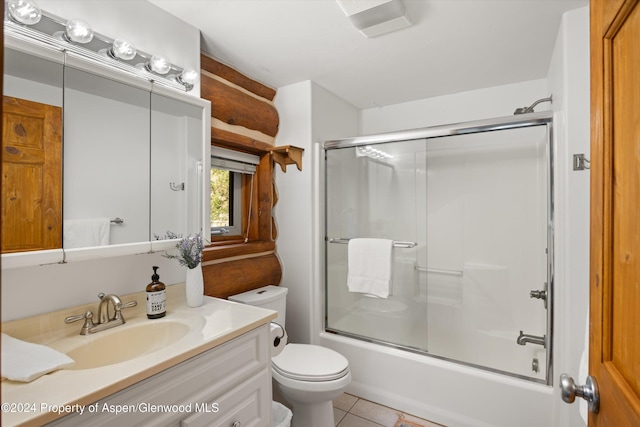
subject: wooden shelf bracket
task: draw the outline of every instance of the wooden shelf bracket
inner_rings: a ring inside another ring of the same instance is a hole
[[[288,145],[286,146],[274,147],[270,152],[271,156],[275,162],[279,164],[283,172],[286,173],[286,165],[291,164],[295,164],[300,172],[302,169],[302,154],[305,149],[289,145]]]

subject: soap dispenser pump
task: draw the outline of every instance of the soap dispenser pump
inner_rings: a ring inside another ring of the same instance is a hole
[[[147,285],[146,290],[146,303],[147,317],[150,319],[155,319],[163,317],[166,315],[166,289],[165,284],[159,281],[159,276],[157,273],[158,266],[153,266],[154,274],[151,276],[152,282]]]

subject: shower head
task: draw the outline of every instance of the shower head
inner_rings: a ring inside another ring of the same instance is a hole
[[[534,107],[540,103],[543,102],[552,102],[552,94],[550,97],[537,100],[531,106],[527,107],[522,107],[518,108],[514,111],[514,115],[524,114],[529,113],[533,113],[534,111]]]

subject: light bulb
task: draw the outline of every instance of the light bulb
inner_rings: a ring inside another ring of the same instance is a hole
[[[178,77],[177,80],[181,83],[188,87],[195,85],[199,79],[198,73],[195,69],[191,68],[185,68],[182,72]]]
[[[34,2],[26,0],[9,0],[7,3],[7,7],[11,18],[20,23],[27,25],[34,25],[40,21],[42,14],[40,9]]]
[[[163,75],[168,73],[171,69],[171,65],[168,60],[164,57],[159,55],[153,55],[147,65],[148,70],[155,72],[155,73]]]
[[[85,44],[91,41],[93,37],[93,31],[88,23],[80,19],[75,18],[67,21],[66,26],[66,35],[68,39],[73,42]]]
[[[116,39],[113,43],[111,48],[108,52],[110,56],[124,60],[130,60],[135,57],[137,52],[134,46],[127,41],[122,39]]]

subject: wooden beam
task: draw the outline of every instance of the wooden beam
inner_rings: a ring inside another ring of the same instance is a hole
[[[221,77],[228,81],[241,87],[259,96],[272,101],[275,97],[277,91],[246,76],[234,69],[206,55],[201,55],[201,68],[204,70]]]
[[[280,283],[282,275],[282,270],[277,256],[274,252],[266,255],[241,259],[237,259],[227,262],[222,262],[206,265],[203,264],[203,275],[205,287],[204,291],[205,295],[221,298],[226,298],[229,296],[268,285],[276,285]]]
[[[213,261],[218,261],[230,258],[235,258],[245,256],[251,256],[262,253],[275,251],[276,246],[274,241],[263,242],[259,241],[254,242],[229,244],[225,242],[215,243],[206,247],[203,252],[202,259],[203,264]]]
[[[269,152],[274,147],[271,145],[254,139],[250,137],[239,134],[219,128],[211,127],[211,143],[213,145],[258,155],[262,155]]]
[[[212,77],[203,74],[201,77],[201,97],[211,102],[211,112],[212,116],[230,125],[242,126],[248,129],[256,130],[272,137],[276,135],[278,131],[279,121],[278,113],[273,104],[258,99],[234,87],[228,85]]]

